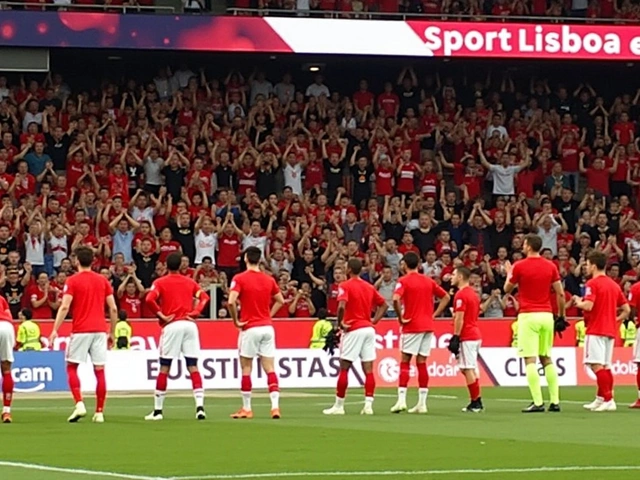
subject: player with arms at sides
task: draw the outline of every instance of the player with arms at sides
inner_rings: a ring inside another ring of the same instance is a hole
[[[90,357],[93,364],[96,381],[96,409],[92,420],[96,423],[104,423],[103,411],[107,393],[107,389],[104,368],[107,360],[108,342],[113,342],[118,313],[112,286],[103,276],[91,270],[94,259],[94,253],[91,247],[81,246],[76,249],[74,253],[78,273],[68,278],[63,288],[62,302],[58,310],[49,340],[50,346],[58,336],[57,332],[72,308],[72,319],[71,334],[66,351],[67,372],[69,386],[76,405],[74,410],[68,420],[71,424],[77,422],[86,415],[86,408],[82,397],[80,380],[78,376],[78,366]],[[106,333],[105,304],[108,308],[110,323],[109,335]]]
[[[633,360],[636,364],[637,369],[636,380],[638,391],[638,399],[628,407],[631,408],[640,409],[640,282],[633,284],[629,293],[629,302],[632,312],[636,319],[636,324],[638,328],[633,354]]]
[[[409,410],[409,413],[427,413],[427,403],[429,376],[426,362],[431,350],[433,340],[434,318],[440,315],[447,306],[450,300],[450,295],[430,278],[417,272],[420,262],[419,256],[411,251],[403,256],[401,267],[405,274],[398,279],[393,296],[393,305],[401,326],[400,348],[401,358],[398,394],[398,399],[396,403],[391,409],[391,413],[399,413],[407,410],[406,397],[410,374],[411,359],[415,356],[418,375],[419,397],[417,405]],[[439,299],[438,307],[434,313],[434,297]]]
[[[2,376],[2,388],[3,406],[1,418],[2,423],[12,423],[11,408],[14,386],[14,382],[11,371],[14,360],[13,352],[15,344],[15,332],[10,308],[8,303],[4,296],[0,296],[0,368]]]
[[[591,277],[586,283],[584,298],[574,297],[575,306],[584,312],[586,328],[584,352],[584,364],[590,368],[595,374],[597,383],[597,395],[594,401],[583,406],[585,409],[597,412],[615,411],[617,407],[613,398],[613,389],[614,379],[610,368],[612,364],[614,346],[620,323],[630,315],[630,308],[620,286],[606,274],[608,256],[602,251],[591,250],[587,256],[587,275]]]
[[[338,326],[343,332],[340,353],[340,369],[337,384],[336,400],[332,407],[323,411],[324,415],[345,415],[344,403],[348,386],[348,375],[352,365],[356,360],[360,359],[365,376],[365,404],[360,414],[367,415],[373,415],[372,407],[375,390],[375,378],[373,372],[373,364],[376,358],[375,331],[373,327],[383,316],[387,309],[386,301],[372,285],[360,278],[362,267],[362,261],[356,257],[348,260],[347,269],[348,280],[342,282],[339,287],[337,320]],[[370,313],[376,308],[373,320]]]
[[[158,421],[163,419],[163,407],[167,389],[168,377],[172,362],[183,356],[191,379],[196,408],[196,420],[206,420],[206,414],[204,408],[204,389],[201,375],[198,368],[198,358],[200,354],[199,330],[195,322],[209,301],[209,297],[193,279],[180,274],[182,255],[178,251],[168,255],[167,260],[168,274],[154,281],[145,301],[149,309],[159,320],[162,331],[159,348],[159,357],[160,369],[156,382],[153,412],[146,416],[145,420]]]
[[[280,419],[278,378],[275,369],[276,345],[272,317],[286,303],[278,285],[273,277],[261,271],[259,267],[262,255],[261,249],[252,246],[245,249],[243,257],[248,270],[234,276],[230,286],[228,305],[234,324],[241,330],[238,338],[240,362],[242,371],[241,390],[243,405],[239,411],[230,416],[235,419],[252,419],[253,415],[251,403],[253,358],[259,357],[262,368],[267,375],[268,390],[271,402],[271,418]]]
[[[480,313],[480,300],[476,291],[468,284],[471,272],[467,267],[461,266],[454,271],[452,283],[458,290],[454,296],[454,333],[447,348],[457,357],[458,367],[465,378],[470,397],[470,403],[462,411],[477,413],[484,409],[481,397],[481,392],[477,370],[477,361],[479,350],[481,346],[481,333],[477,323]]]
[[[551,357],[555,331],[560,332],[566,330],[565,311],[565,296],[558,269],[553,263],[540,255],[542,240],[540,236],[528,233],[523,243],[523,252],[526,258],[517,262],[512,266],[508,261],[505,265],[507,278],[504,288],[506,295],[511,293],[518,287],[520,307],[518,317],[518,355],[525,360],[527,379],[533,402],[521,412],[525,413],[537,413],[545,411],[542,393],[540,376],[538,372],[537,361],[539,359],[544,368],[545,376],[547,380],[550,400],[549,411],[560,412],[559,397],[559,380],[557,371]],[[558,307],[558,316],[555,320],[552,312],[551,295],[552,289],[555,294]]]

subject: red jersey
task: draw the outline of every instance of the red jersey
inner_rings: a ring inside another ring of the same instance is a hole
[[[217,257],[218,266],[226,268],[237,268],[239,265],[239,259],[241,252],[242,242],[238,235],[234,234],[228,235],[222,233],[218,235],[218,259]]]
[[[240,317],[243,322],[249,322],[242,328],[245,330],[256,327],[272,325],[271,310],[272,298],[280,292],[280,288],[272,276],[264,273],[248,270],[234,276],[230,286],[230,290],[237,292],[241,308]]]
[[[640,326],[640,315],[637,313],[640,312],[640,283],[635,283],[631,288],[629,294],[629,303],[631,307],[636,309],[636,316],[637,314],[636,322],[637,325]]]
[[[584,300],[593,302],[593,309],[589,312],[585,312],[585,317],[586,331],[587,335],[595,335],[616,338],[618,334],[617,309],[627,303],[623,293],[619,285],[613,280],[604,274],[591,279],[586,283]]]
[[[480,312],[480,300],[476,291],[471,286],[466,286],[458,291],[454,297],[454,313],[463,313],[463,325],[460,334],[460,341],[476,341],[481,340],[481,334],[478,325],[478,320]]]
[[[394,294],[399,296],[402,300],[404,308],[403,317],[410,320],[410,322],[402,326],[402,333],[421,333],[434,331],[434,297],[442,298],[448,293],[430,278],[416,272],[412,272],[398,279],[395,289]]]
[[[372,327],[371,317],[371,313],[374,307],[378,307],[387,304],[385,300],[375,288],[370,284],[358,277],[354,277],[343,282],[339,285],[338,292],[338,302],[344,301],[346,303],[343,322],[347,327],[348,332],[363,328]]]
[[[553,283],[560,280],[559,272],[556,266],[550,261],[542,257],[529,257],[515,263],[508,281],[513,284],[518,284],[520,308],[520,313],[552,313],[551,298],[550,292],[552,288]]]
[[[335,283],[332,283],[327,293],[327,311],[330,316],[334,316],[337,314],[338,300],[337,302],[339,288],[339,284]]]
[[[186,320],[189,315],[194,311],[194,298],[199,299],[207,295],[193,279],[182,275],[178,273],[169,273],[169,274],[155,280],[145,300],[151,311],[155,314],[160,311],[167,316],[174,316],[173,321],[177,321]]]
[[[403,163],[400,169],[398,174],[398,178],[396,186],[399,193],[411,194],[415,193],[415,187],[414,180],[418,172],[418,168],[415,164],[411,162],[412,163]]]
[[[587,187],[592,189],[596,192],[600,193],[605,196],[609,196],[609,182],[610,174],[609,170],[603,168],[603,169],[588,168],[586,172],[587,183]]]
[[[113,295],[113,289],[111,284],[103,276],[91,271],[83,271],[69,277],[66,281],[63,290],[63,295],[69,295],[73,298],[71,307],[72,315],[72,333],[96,333],[105,332],[107,327],[105,316],[105,310],[106,300],[108,296]]]
[[[29,287],[28,287],[26,292],[30,308],[32,312],[33,319],[52,319],[52,311],[49,305],[48,300],[43,303],[40,307],[34,307],[33,304],[34,301],[41,301],[46,295],[44,291],[36,284],[33,284]]]
[[[379,196],[393,195],[393,184],[394,172],[392,168],[385,168],[380,166],[375,170],[376,182],[376,194]]]
[[[126,293],[119,299],[119,305],[120,309],[126,312],[128,319],[142,318],[142,301],[139,294],[130,295]]]
[[[11,313],[9,305],[5,297],[0,295],[0,321],[5,321],[13,323],[13,319]]]

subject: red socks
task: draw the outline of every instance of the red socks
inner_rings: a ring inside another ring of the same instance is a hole
[[[276,392],[280,391],[279,390],[278,378],[275,372],[271,372],[267,374],[267,378],[268,388],[269,393]]]
[[[346,393],[348,386],[348,370],[341,369],[338,376],[336,396],[339,398],[346,398]]]
[[[636,377],[637,387],[640,392],[640,364],[637,364],[637,372]]]
[[[429,380],[429,376],[426,363],[417,363],[418,377],[418,382],[419,388],[428,388]]]
[[[241,392],[251,392],[252,388],[252,384],[251,377],[247,375],[248,376],[243,375],[241,379]]]
[[[399,385],[400,388],[406,388],[408,385],[410,378],[410,363],[408,362],[401,362],[400,366]]]
[[[96,413],[101,413],[103,412],[106,399],[107,391],[105,375],[104,369],[94,369],[95,376],[97,381],[96,388]]]
[[[168,379],[168,375],[167,373],[159,372],[157,377],[156,384],[156,390],[162,392],[166,392],[167,388]]]
[[[67,369],[68,383],[69,387],[75,403],[83,401],[83,398],[81,392],[80,382],[77,371],[78,369],[78,364],[68,363],[66,369]]]
[[[602,397],[605,402],[612,400],[613,377],[609,369],[601,369],[595,373],[598,387],[598,395]]]
[[[12,398],[14,387],[14,381],[11,372],[9,372],[2,375],[2,383],[3,405],[5,407],[10,407],[12,402]]]
[[[202,380],[201,375],[198,371],[194,372],[191,372],[190,375],[192,383],[192,387],[194,391],[203,389],[203,384]]]
[[[365,376],[365,386],[364,384],[365,392],[365,397],[373,397],[374,395],[376,385],[375,380],[374,374],[372,373],[367,373]]]
[[[481,397],[479,381],[477,378],[473,383],[469,384],[467,384],[467,387],[469,391],[470,398],[473,402],[474,401]]]

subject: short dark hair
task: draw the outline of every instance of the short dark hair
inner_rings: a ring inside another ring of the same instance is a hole
[[[127,313],[126,311],[121,309],[121,310],[118,311],[118,320],[121,321],[126,321],[127,319]]]
[[[167,269],[172,272],[177,272],[180,268],[181,263],[182,259],[182,254],[179,252],[174,252],[170,254],[169,254],[167,258]]]
[[[469,280],[470,277],[472,272],[471,271],[468,267],[464,266],[459,266],[454,270],[465,280]]]
[[[593,265],[595,265],[598,270],[602,271],[606,269],[607,263],[607,255],[603,252],[598,250],[592,249],[587,255],[587,261]]]
[[[362,268],[362,261],[358,258],[350,258],[347,265],[350,272],[354,275],[360,275]]]
[[[262,257],[262,253],[260,249],[256,247],[252,246],[245,249],[244,254],[245,260],[247,264],[251,265],[255,265],[259,264],[260,260]]]
[[[33,316],[32,311],[32,310],[28,308],[24,308],[20,310],[20,312],[27,320],[31,320]]]
[[[85,246],[80,246],[75,249],[74,253],[78,261],[82,267],[87,268],[91,266],[94,260],[94,254],[93,250],[89,247]]]
[[[533,252],[539,253],[542,248],[542,238],[538,235],[530,233],[525,236],[524,240],[528,246],[532,249]]]
[[[419,267],[418,266],[420,262],[420,258],[419,257],[416,253],[412,252],[407,252],[402,258],[408,268],[412,270],[414,270]]]

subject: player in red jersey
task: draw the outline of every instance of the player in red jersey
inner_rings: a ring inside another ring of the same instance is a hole
[[[542,240],[540,236],[528,233],[523,243],[523,252],[527,257],[511,266],[508,262],[504,264],[507,278],[504,288],[505,294],[511,294],[517,286],[519,294],[520,308],[518,319],[518,355],[525,360],[526,375],[533,402],[528,407],[522,410],[523,413],[536,413],[545,412],[542,393],[540,376],[537,365],[538,358],[544,368],[550,399],[549,412],[560,412],[559,397],[559,377],[551,356],[555,332],[561,332],[566,329],[565,312],[565,296],[558,269],[553,263],[540,255]],[[558,306],[558,317],[554,319],[551,293],[553,289]]]
[[[613,396],[613,389],[614,379],[611,370],[614,346],[620,323],[630,315],[630,308],[622,291],[618,284],[606,275],[607,255],[599,250],[592,250],[587,256],[587,273],[591,278],[586,282],[584,298],[574,297],[574,304],[584,312],[586,328],[584,352],[584,364],[590,368],[595,374],[598,388],[596,399],[591,403],[584,405],[585,409],[597,412],[616,411],[616,406]]]
[[[87,414],[83,400],[78,372],[78,366],[90,357],[93,364],[96,381],[96,409],[92,420],[96,423],[104,423],[103,412],[107,391],[104,367],[106,363],[109,341],[113,341],[116,324],[118,320],[118,312],[111,284],[105,277],[90,270],[94,260],[94,253],[92,247],[80,246],[75,251],[75,262],[79,272],[67,279],[64,286],[62,299],[49,340],[50,345],[53,345],[60,327],[73,306],[71,334],[66,351],[67,372],[69,386],[76,405],[74,410],[67,422],[76,423]],[[106,333],[105,316],[105,303],[108,308],[110,320],[109,334]]]
[[[406,275],[398,279],[393,296],[393,305],[401,326],[400,348],[401,358],[398,394],[398,399],[396,403],[391,409],[391,413],[399,413],[407,410],[406,397],[409,380],[412,356],[416,358],[416,366],[418,374],[419,397],[416,406],[410,409],[408,413],[427,413],[427,403],[429,376],[426,363],[431,350],[433,340],[434,318],[440,315],[447,306],[450,300],[450,295],[430,278],[417,272],[421,262],[419,256],[413,252],[408,252],[403,256],[401,267]],[[438,307],[434,313],[434,297],[439,299]]]
[[[339,288],[337,322],[340,329],[344,332],[341,339],[340,362],[340,370],[337,383],[336,401],[332,407],[323,411],[324,415],[345,415],[344,402],[348,385],[348,375],[353,363],[360,358],[365,377],[365,404],[360,414],[373,415],[372,407],[375,388],[375,380],[373,372],[373,363],[376,358],[375,331],[373,327],[383,316],[387,309],[386,301],[371,284],[361,279],[362,261],[357,258],[353,258],[348,261],[347,272],[349,279],[341,283]],[[376,308],[373,320],[370,313]]]
[[[635,345],[634,344],[633,360],[637,368],[636,379],[638,391],[638,399],[628,407],[640,409],[640,283],[635,283],[631,288],[629,294],[629,303],[636,318],[636,325],[638,328]]]
[[[470,286],[469,281],[471,271],[463,265],[456,268],[452,278],[452,285],[458,289],[454,297],[454,333],[447,348],[457,357],[458,367],[465,378],[470,397],[470,403],[463,411],[476,413],[483,411],[483,406],[477,370],[477,361],[479,350],[481,346],[481,334],[478,325],[478,320],[480,312],[480,299],[475,289]]]
[[[175,252],[168,255],[167,260],[168,275],[155,280],[146,298],[146,304],[149,309],[159,320],[162,330],[159,349],[160,370],[156,382],[153,412],[146,416],[145,420],[158,421],[163,419],[163,407],[166,394],[169,372],[173,360],[183,356],[191,379],[196,408],[196,420],[206,420],[204,408],[204,389],[201,375],[198,368],[198,359],[200,352],[200,344],[198,328],[195,322],[208,302],[210,298],[193,279],[180,274],[182,258],[181,253]]]
[[[230,313],[235,325],[241,330],[238,341],[240,361],[242,371],[241,390],[243,405],[239,411],[230,416],[235,419],[248,419],[253,418],[251,403],[252,380],[251,376],[254,358],[259,356],[263,370],[266,374],[271,405],[271,417],[278,420],[281,416],[279,408],[279,386],[274,362],[276,350],[275,333],[272,321],[273,316],[285,302],[282,293],[273,277],[260,271],[259,264],[263,253],[256,247],[248,247],[244,253],[244,260],[248,270],[234,276],[230,286],[228,305]],[[239,305],[241,309],[239,320],[238,309]]]
[[[3,406],[1,419],[2,423],[12,423],[11,406],[13,396],[14,382],[11,371],[14,359],[13,352],[15,345],[15,331],[12,323],[13,321],[9,305],[6,299],[0,295],[0,369],[2,376],[2,386]]]

